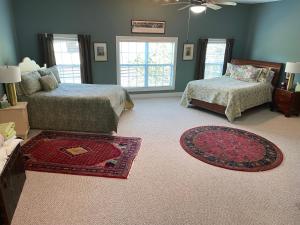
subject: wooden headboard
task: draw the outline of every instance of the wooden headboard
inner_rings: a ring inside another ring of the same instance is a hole
[[[275,73],[272,83],[272,84],[275,88],[278,84],[278,83],[280,76],[281,71],[283,64],[279,63],[270,62],[253,60],[235,59],[234,58],[231,62],[232,64],[239,65],[251,65],[255,67],[262,68],[271,68]]]

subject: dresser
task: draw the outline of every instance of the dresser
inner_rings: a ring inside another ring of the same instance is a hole
[[[1,173],[0,178],[0,224],[6,225],[10,224],[12,219],[20,197],[26,177],[25,173],[23,157],[21,151],[20,144],[14,150],[8,159]]]
[[[296,92],[288,91],[283,89],[277,88],[275,91],[274,101],[275,105],[274,103],[276,109],[281,112],[287,117],[294,115],[298,116],[300,112],[300,92]]]
[[[9,107],[4,109],[0,109],[0,123],[15,122],[16,127],[15,128],[17,135],[17,137],[19,137],[25,140],[27,137],[30,128],[29,126],[27,108],[27,102],[18,102],[16,106]]]

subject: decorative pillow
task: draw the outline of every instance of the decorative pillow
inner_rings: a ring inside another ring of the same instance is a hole
[[[271,70],[270,71],[268,77],[266,79],[266,83],[272,83],[273,79],[275,75],[275,72]]]
[[[43,76],[39,79],[41,84],[44,91],[50,91],[54,89],[58,88],[58,83],[55,76],[54,76],[52,72],[49,75]]]
[[[229,76],[239,70],[240,66],[229,63],[227,63],[227,67],[226,71],[225,76]]]
[[[272,68],[263,68],[261,73],[259,75],[257,79],[258,82],[266,83],[269,77],[272,70],[270,69]]]
[[[40,72],[34,71],[34,72],[23,74],[21,76],[21,84],[20,84],[23,94],[28,96],[41,90],[42,89],[41,85],[39,81],[39,77],[40,79],[41,77],[39,73]]]
[[[15,83],[16,88],[16,92],[18,96],[23,96],[24,94],[22,90],[21,83],[20,81],[19,83]]]
[[[39,72],[41,75],[42,76],[50,75],[50,73],[53,73],[58,83],[61,83],[59,75],[59,70],[58,72],[57,66],[54,66],[52,67],[40,70],[39,71]]]
[[[241,65],[243,66],[239,66],[239,68],[231,74],[230,75],[231,78],[243,81],[250,82],[257,82],[257,78],[260,74],[262,71],[262,69],[261,68],[257,68],[250,65]]]

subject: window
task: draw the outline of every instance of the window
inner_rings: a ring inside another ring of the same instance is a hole
[[[219,77],[221,77],[223,72],[224,58],[226,46],[226,40],[224,39],[209,39],[208,41],[207,48],[205,66],[205,79],[209,79]]]
[[[177,38],[155,37],[117,37],[117,63],[118,83],[129,90],[136,91],[174,90],[175,86],[176,58],[177,52],[177,44],[178,40]]]
[[[54,35],[54,48],[56,63],[59,71],[60,77],[62,83],[81,83],[80,62],[79,45],[77,35]]]

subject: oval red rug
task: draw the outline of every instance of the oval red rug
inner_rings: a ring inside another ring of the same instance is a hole
[[[204,126],[193,128],[187,131],[181,136],[180,143],[184,150],[194,157],[204,162],[215,166],[233,170],[253,172],[263,171],[272,169],[280,165],[283,159],[283,155],[280,149],[276,145],[264,138],[255,134],[243,130],[226,127],[214,126]]]

